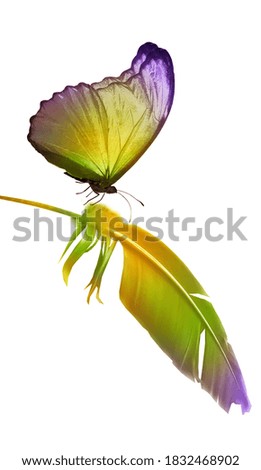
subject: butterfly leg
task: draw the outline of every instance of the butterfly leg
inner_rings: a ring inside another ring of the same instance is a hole
[[[84,205],[88,204],[89,202],[97,198],[98,196],[99,198],[99,193],[96,193],[95,191],[95,196],[85,202]]]
[[[78,192],[76,192],[76,195],[78,195],[82,194],[87,191],[90,187],[90,185],[82,191]],[[87,196],[88,198],[88,195]]]
[[[94,205],[100,202],[101,202],[105,195],[105,193],[103,193],[100,199],[91,205]]]

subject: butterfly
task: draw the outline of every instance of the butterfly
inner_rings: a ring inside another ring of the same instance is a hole
[[[76,86],[66,86],[63,91],[54,93],[50,100],[41,102],[39,111],[30,120],[30,127],[28,139],[35,149],[39,152],[51,163],[65,170],[66,174],[81,182],[86,182],[97,197],[101,194],[118,192],[114,184],[125,172],[131,168],[144,153],[156,137],[167,119],[172,105],[174,94],[174,73],[172,61],[168,52],[155,44],[148,42],[140,47],[128,70],[124,71],[118,78],[106,77],[100,82],[90,84],[80,83]]]

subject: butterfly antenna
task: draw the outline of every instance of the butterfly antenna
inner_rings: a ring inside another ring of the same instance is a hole
[[[132,208],[130,203],[126,197],[122,194],[121,193],[125,191],[120,191],[118,190],[117,192],[121,197],[125,199],[129,207],[130,211],[130,215],[129,222],[131,222],[132,216]]]
[[[121,190],[117,190],[118,193],[122,193],[126,194],[130,196],[138,202],[143,206],[144,206],[144,203],[131,194],[125,191]],[[125,198],[126,200],[128,199],[126,198]],[[123,195],[122,197],[124,197]]]

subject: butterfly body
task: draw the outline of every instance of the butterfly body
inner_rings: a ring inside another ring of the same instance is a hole
[[[166,120],[172,105],[174,93],[174,75],[172,61],[167,51],[152,43],[147,43],[140,47],[136,56],[132,61],[131,68],[122,73],[118,78],[108,77],[101,81],[90,85],[81,83],[76,86],[67,86],[62,92],[54,93],[50,100],[41,102],[40,108],[36,115],[31,118],[28,139],[35,149],[40,153],[51,163],[65,170],[67,174],[82,182],[87,182],[95,193],[117,193],[114,183],[136,163],[157,136]]]
[[[116,187],[111,185],[104,188],[99,185],[100,184],[94,181],[88,180],[85,182],[88,182],[92,191],[98,194],[101,193],[109,193],[107,194],[117,193],[117,191]]]
[[[75,177],[66,172],[65,173],[66,175],[71,177],[75,179],[77,182],[81,183],[85,183],[89,185],[84,191],[85,191],[90,188],[94,193],[98,194],[103,193],[107,193],[111,194],[113,193],[117,193],[117,191],[116,187],[108,184],[108,185],[104,184],[104,182],[99,182],[86,178],[81,178]]]

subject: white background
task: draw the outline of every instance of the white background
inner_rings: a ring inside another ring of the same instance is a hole
[[[1,255],[0,285],[1,331],[0,335],[1,379],[1,469],[22,469],[21,457],[98,456],[116,457],[121,454],[131,457],[152,457],[159,459],[171,454],[239,454],[241,470],[259,468],[260,412],[260,174],[258,163],[260,156],[260,25],[259,2],[225,1],[108,1],[92,2],[75,0],[59,2],[11,1],[2,6],[1,21],[1,194],[37,200],[80,212],[85,198],[75,195],[78,186],[59,169],[47,163],[26,141],[30,116],[38,110],[39,102],[71,83],[100,81],[106,75],[118,75],[129,66],[139,46],[149,40],[168,50],[175,62],[176,92],[172,111],[160,135],[142,158],[121,180],[117,186],[133,193],[145,203],[145,209],[133,202],[134,216],[165,216],[172,207],[180,217],[195,216],[199,225],[210,215],[225,218],[227,207],[233,207],[235,217],[248,216],[241,228],[249,240],[211,242],[205,239],[192,244],[184,232],[179,242],[172,242],[166,235],[164,240],[186,263],[212,297],[242,369],[252,404],[251,413],[241,416],[239,407],[232,407],[229,416],[201,389],[180,374],[142,328],[120,303],[118,296],[122,258],[120,246],[115,253],[105,275],[101,293],[105,305],[99,305],[93,297],[90,305],[86,304],[84,287],[90,278],[97,253],[90,254],[75,267],[69,287],[64,286],[58,259],[66,243],[56,239],[48,244],[46,229],[43,224],[40,242],[14,243],[13,219],[20,216],[33,217],[33,209],[1,201],[0,251]],[[115,195],[106,197],[106,203],[128,217],[128,207]],[[42,211],[41,216],[50,216],[55,224],[56,215]]]

